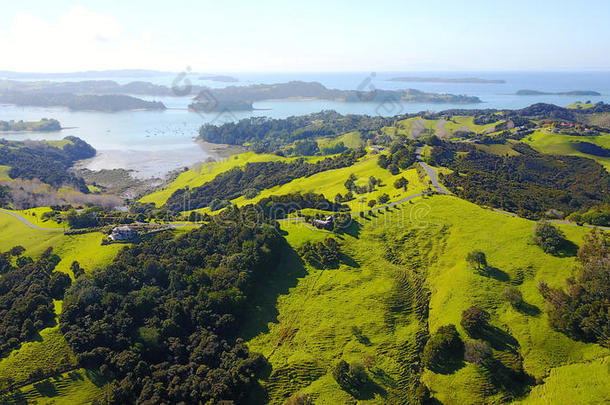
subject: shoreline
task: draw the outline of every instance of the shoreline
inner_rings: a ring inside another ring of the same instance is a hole
[[[193,142],[197,144],[200,148],[214,157],[214,158],[225,159],[234,155],[242,153],[247,152],[247,149],[241,146],[236,145],[222,144],[211,143],[206,141],[204,141],[197,137],[193,137]]]

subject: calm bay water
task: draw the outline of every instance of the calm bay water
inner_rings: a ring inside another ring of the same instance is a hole
[[[428,92],[459,94],[478,96],[484,103],[467,105],[433,104],[414,103],[410,104],[346,103],[327,101],[271,101],[255,103],[256,111],[201,114],[187,111],[190,97],[145,97],[146,99],[162,101],[169,109],[165,111],[141,111],[112,113],[90,112],[75,112],[60,108],[21,107],[0,105],[0,120],[38,120],[43,117],[58,119],[67,129],[53,133],[5,134],[5,138],[18,140],[29,139],[60,139],[68,135],[81,137],[98,150],[98,156],[86,162],[86,167],[93,170],[119,168],[134,170],[138,177],[161,176],[173,169],[189,166],[215,156],[193,141],[200,126],[206,122],[221,123],[254,116],[265,116],[280,118],[332,109],[344,113],[390,116],[407,112],[436,111],[454,108],[521,108],[534,103],[543,102],[565,106],[577,101],[610,102],[610,72],[563,73],[467,72],[386,72],[377,74],[363,73],[238,73],[230,74],[239,79],[239,83],[223,83],[197,80],[196,73],[187,76],[192,83],[218,87],[264,83],[278,83],[292,80],[317,81],[330,88],[368,90],[413,88]],[[387,81],[393,77],[402,76],[449,77],[471,77],[506,80],[505,84],[438,83],[409,83]],[[519,89],[530,89],[548,92],[557,92],[577,90],[593,90],[603,94],[597,97],[543,96],[514,96]],[[158,84],[171,85],[175,79],[174,75],[164,77],[111,79],[124,83],[136,80],[152,81]],[[76,77],[71,80],[84,80]]]

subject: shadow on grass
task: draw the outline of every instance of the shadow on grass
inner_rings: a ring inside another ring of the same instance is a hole
[[[395,379],[384,371],[384,370],[378,367],[375,367],[375,368],[371,370],[371,374],[373,375],[375,379],[381,382],[384,386],[395,389],[398,385]]]
[[[492,325],[487,325],[484,329],[479,332],[476,337],[485,340],[490,344],[492,348],[498,351],[509,351],[513,353],[517,353],[519,346],[519,342],[511,335],[507,332]]]
[[[352,258],[346,254],[344,253],[340,253],[340,262],[344,264],[353,268],[360,268],[360,264],[357,262]]]
[[[578,250],[578,246],[574,243],[573,242],[566,239],[565,238],[560,247],[556,253],[554,255],[558,257],[575,257],[577,254]]]
[[[447,359],[441,364],[429,365],[430,370],[436,373],[445,375],[452,374],[465,366],[465,363],[463,359],[463,353],[461,353],[461,356],[457,356]]]
[[[48,379],[45,380],[34,384],[34,388],[38,391],[39,394],[46,397],[50,397],[57,396],[58,392],[54,384]]]
[[[487,371],[490,375],[491,383],[500,391],[509,393],[516,398],[522,397],[529,392],[531,386],[535,385],[535,379],[531,376],[523,371],[524,370],[517,371],[510,368],[497,359],[493,359],[487,367]]]
[[[355,238],[358,239],[360,235],[360,233],[362,226],[358,221],[354,220],[352,220],[347,227],[341,229],[341,234],[346,234]]]
[[[486,266],[486,267],[478,271],[479,274],[485,277],[493,278],[494,279],[502,282],[506,282],[510,281],[510,276],[505,272],[495,267],[491,266]]]
[[[376,394],[383,398],[387,398],[387,391],[370,378],[368,378],[361,387],[355,388],[342,388],[347,392],[359,401],[370,400],[374,399]]]
[[[277,300],[279,296],[287,294],[289,290],[297,285],[298,279],[307,275],[303,261],[296,251],[286,242],[283,246],[280,260],[276,268],[265,277],[260,279],[256,293],[251,295],[251,303],[245,313],[240,335],[244,340],[248,340],[256,336],[261,333],[265,333],[269,331],[268,324],[271,322],[277,322],[277,317],[279,314],[277,310]]]
[[[541,310],[536,306],[525,302],[521,303],[515,307],[516,310],[526,315],[527,315],[535,317],[539,316],[541,314]]]

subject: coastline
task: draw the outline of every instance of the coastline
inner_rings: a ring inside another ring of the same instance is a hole
[[[221,144],[212,143],[204,141],[197,137],[193,138],[193,140],[200,148],[214,157],[220,159],[224,159],[234,155],[242,153],[247,152],[247,149],[242,146],[235,145]]]

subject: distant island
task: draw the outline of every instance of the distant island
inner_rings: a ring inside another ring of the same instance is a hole
[[[1,70],[0,73],[0,77],[10,79],[32,79],[51,78],[55,79],[68,78],[88,78],[92,79],[99,78],[106,78],[145,77],[157,77],[178,74],[175,72],[171,72],[143,69],[120,69],[116,70],[97,70],[73,72],[50,73],[38,72],[20,72]]]
[[[564,92],[545,92],[526,89],[518,90],[515,94],[520,96],[543,95],[548,95],[571,96],[601,96],[600,92],[592,91],[586,91],[580,90]]]
[[[477,97],[461,95],[429,93],[413,89],[397,90],[381,90],[365,91],[329,89],[319,83],[315,82],[292,81],[287,83],[250,85],[251,86],[231,86],[220,89],[213,89],[207,88],[201,91],[189,108],[196,111],[216,111],[224,109],[246,111],[254,109],[251,103],[266,100],[315,99],[322,100],[329,100],[341,102],[406,103],[431,103],[474,104],[483,102]]]
[[[25,106],[56,107],[66,107],[72,110],[86,110],[108,112],[113,112],[131,110],[165,110],[166,108],[162,102],[148,101],[126,95],[79,95],[67,93],[47,93],[30,91],[32,92],[0,92],[0,103],[4,103]]]
[[[22,121],[0,121],[0,132],[45,132],[58,131],[62,129],[58,120],[44,118],[39,121],[26,122]]]
[[[221,75],[203,75],[199,77],[199,80],[206,80],[220,82],[236,82],[240,81],[236,78],[231,76]]]
[[[429,77],[397,77],[389,79],[389,81],[402,82],[434,83],[462,83],[485,84],[502,84],[507,82],[504,80],[485,79],[479,78],[451,78]]]

